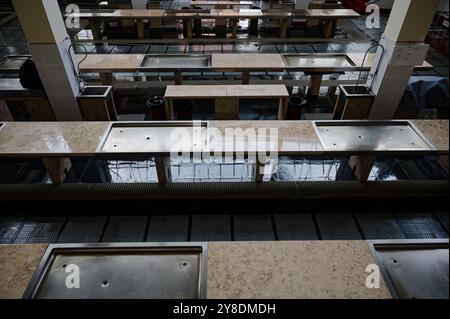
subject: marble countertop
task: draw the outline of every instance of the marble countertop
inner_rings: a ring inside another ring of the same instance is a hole
[[[53,155],[62,156],[66,155],[77,156],[89,156],[94,155],[101,140],[109,126],[109,122],[11,122],[7,122],[0,131],[0,156],[25,156],[30,155],[34,156],[39,155]]]
[[[257,97],[263,98],[266,97],[270,98],[275,97],[289,97],[289,94],[285,85],[276,84],[272,85],[231,85],[227,86],[227,96],[230,97],[250,98]]]
[[[112,16],[115,17],[127,17],[134,18],[138,17],[143,18],[160,18],[164,17],[165,13],[166,13],[165,10],[151,9],[147,10],[143,9],[121,9],[114,11],[114,12]]]
[[[209,243],[208,250],[208,280],[207,287],[208,299],[316,299],[320,298],[331,299],[390,299],[391,295],[382,279],[379,289],[368,289],[365,285],[367,274],[365,270],[367,265],[375,263],[366,242],[362,241],[317,241],[313,242],[243,242]]]
[[[422,133],[426,137],[430,143],[434,145],[438,152],[448,154],[449,150],[449,120],[413,120],[412,122]]]
[[[227,95],[227,85],[168,85],[166,89],[164,97],[167,98],[203,98],[226,97]]]
[[[37,157],[54,156],[58,157],[71,156],[94,156],[97,152],[98,147],[110,124],[109,122],[6,122],[0,131],[0,157]],[[280,155],[296,154],[305,155],[319,155],[323,153],[324,149],[318,137],[311,121],[210,121],[210,127],[217,128],[223,135],[226,129],[242,128],[242,138],[246,139],[245,130],[249,128],[266,129],[267,136],[278,135],[278,151]],[[449,121],[414,120],[414,124],[435,147],[439,154],[449,154]],[[274,132],[269,129],[278,129]]]
[[[360,16],[358,13],[351,9],[309,9],[305,11],[307,16],[311,17],[320,18],[356,18]]]
[[[269,98],[288,97],[289,95],[285,85],[168,85],[165,94],[165,98],[204,98],[227,97],[252,98],[256,97],[263,98]]]
[[[382,279],[380,289],[367,289],[365,283],[367,274],[365,270],[367,265],[375,263],[366,241],[305,241],[303,242],[238,242],[208,243],[208,272],[207,293],[209,299],[240,299],[247,298],[251,299],[262,298],[274,299],[283,298],[289,299],[304,298],[392,298]],[[21,298],[48,245],[0,245],[0,299],[9,298]]]
[[[37,267],[48,245],[41,244],[37,245],[0,245],[0,299],[17,299],[21,298]]]
[[[282,70],[286,68],[283,58],[280,54],[243,54],[235,53],[237,54],[230,53],[232,54],[212,54],[212,68],[218,70],[233,70],[237,69],[254,70],[262,70],[266,71],[271,70]]]
[[[119,72],[133,72],[139,69],[141,63],[145,55],[143,54],[88,54],[86,58],[80,65],[80,70],[83,72],[99,72],[113,70]],[[82,61],[86,57],[82,54],[77,54],[76,57],[78,62]]]
[[[223,70],[227,71],[246,70],[284,70],[293,68],[286,66],[282,54],[272,54],[258,53],[252,54],[238,53],[232,54],[211,54],[212,59],[211,70]],[[132,72],[152,68],[140,66],[145,54],[88,54],[87,58],[79,65],[82,72]],[[347,57],[355,63],[354,69],[359,71],[365,53],[347,53]],[[375,53],[369,53],[364,64],[364,69],[370,69],[373,63],[375,57]],[[433,66],[429,63],[425,61],[421,66],[416,66],[414,70],[429,70]],[[318,59],[331,54],[316,53],[308,56],[312,56]],[[83,54],[77,54],[76,57],[78,62],[85,58]]]

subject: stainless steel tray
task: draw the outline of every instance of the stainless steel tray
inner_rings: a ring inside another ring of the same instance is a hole
[[[1,60],[0,61],[0,73],[18,73],[22,64],[28,59],[32,57],[30,56],[26,56],[18,55],[16,56],[7,56]]]
[[[314,127],[325,151],[357,153],[358,152],[404,152],[408,151],[415,152],[430,152],[435,150],[433,146],[414,126],[411,122],[407,121],[314,121]]]
[[[198,70],[209,69],[211,66],[211,55],[145,55],[142,60],[140,66],[141,69],[164,70],[187,70],[185,69],[194,70]]]
[[[203,133],[208,128],[208,123],[199,121],[185,122],[168,121],[166,122],[118,122],[112,123],[99,146],[97,153],[104,154],[125,154],[129,155],[138,154],[153,155],[164,154],[168,154],[174,150],[173,146],[177,143],[177,139],[181,134],[189,134],[189,144],[183,145],[182,150],[189,152],[197,148],[201,149],[206,142],[206,134]]]
[[[392,241],[370,241],[369,246],[377,262],[391,292],[395,298],[410,299],[449,299],[449,240],[394,240]]]
[[[357,67],[351,59],[345,54],[284,54],[283,59],[285,63],[287,69],[294,70],[299,70],[313,72],[331,72],[348,71],[355,70]]]
[[[150,299],[191,299],[206,298],[207,260],[207,245],[203,243],[194,243],[146,244],[96,244],[74,245],[50,245],[24,294],[22,298],[45,299]],[[78,267],[79,273],[79,288],[73,287],[77,282],[75,278]]]

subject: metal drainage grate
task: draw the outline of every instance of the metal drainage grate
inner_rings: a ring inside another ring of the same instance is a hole
[[[147,216],[111,216],[103,237],[102,242],[114,243],[115,242],[141,242],[145,239],[145,234],[148,218]]]
[[[318,240],[319,238],[313,219],[312,214],[277,214],[274,216],[279,240]]]
[[[183,242],[188,241],[189,219],[189,215],[170,215],[166,216],[151,216],[150,221],[149,229],[147,238],[147,242]]]
[[[448,234],[449,230],[449,213],[447,212],[437,212],[439,213],[435,213],[435,214],[437,218],[441,223],[444,227]]]
[[[275,239],[271,217],[270,215],[235,215],[234,220],[235,240],[240,241],[256,241],[273,240]]]
[[[358,229],[357,225],[351,214],[317,214],[316,216],[317,224],[323,240],[356,240],[363,239],[362,235]]]
[[[444,238],[448,238],[448,234],[434,217],[433,214],[427,213],[420,213],[416,214],[396,214],[395,216],[397,220],[407,239],[429,239]]]
[[[0,217],[0,244],[8,244],[13,240],[15,236],[19,231],[21,227],[22,223],[25,219],[25,217],[16,216],[13,216],[9,217]]]
[[[57,243],[97,243],[100,241],[104,228],[106,221],[106,217],[102,216],[85,217],[81,216],[82,217],[71,217],[67,223]]]
[[[230,215],[192,215],[191,241],[196,241],[200,242],[205,241],[231,241],[231,236]]]
[[[66,217],[29,217],[25,222],[14,243],[18,244],[37,243],[54,243],[56,242],[64,224]]]
[[[365,239],[371,240],[380,239],[404,239],[405,237],[400,227],[392,214],[383,214],[356,214],[355,216],[358,223],[359,224]]]

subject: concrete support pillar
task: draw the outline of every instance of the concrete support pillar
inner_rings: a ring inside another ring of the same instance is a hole
[[[57,0],[13,0],[13,4],[25,35],[29,44],[30,50],[46,92],[49,101],[57,120],[62,121],[81,121],[82,119],[77,100],[79,94],[80,86],[78,80],[76,66],[75,70],[71,61],[75,61],[73,51],[69,49],[71,42],[67,33]]]
[[[427,1],[419,0],[396,0],[383,36],[380,43],[385,49],[383,55],[383,50],[379,47],[371,70],[371,74],[378,72],[374,78],[369,80],[369,84],[376,96],[369,118],[372,120],[393,119],[395,115],[409,79],[413,71],[415,65],[421,65],[425,59],[429,47],[423,43],[429,27],[438,7],[439,0],[431,0]]]

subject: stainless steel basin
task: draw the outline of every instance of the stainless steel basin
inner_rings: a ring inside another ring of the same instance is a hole
[[[208,122],[175,122],[167,121],[163,122],[113,122],[99,147],[98,152],[108,157],[121,154],[134,155],[143,155],[148,156],[162,154],[168,154],[174,151],[174,145],[180,142],[180,134],[186,138],[183,146],[183,150],[189,151],[199,147],[204,147],[206,142],[205,131],[208,126]]]
[[[385,152],[389,153],[402,152],[411,152],[424,153],[433,152],[434,148],[418,130],[408,121],[318,121],[314,123],[315,129],[325,151],[346,152],[352,153],[359,152]]]
[[[23,63],[29,58],[31,58],[31,56],[8,56],[6,57],[0,61],[0,73],[18,73]]]
[[[192,70],[207,69],[211,67],[211,55],[145,55],[140,65],[141,68],[149,69],[168,70],[176,70],[187,69]]]
[[[23,297],[37,299],[164,299],[201,299],[206,298],[207,245],[203,243],[190,243],[150,244],[94,244],[50,245],[36,271]]]
[[[297,69],[306,71],[331,72],[346,71],[354,69],[356,66],[350,58],[345,54],[308,54],[292,55],[286,54],[288,55],[282,55],[287,68],[293,69]]]
[[[395,298],[408,299],[449,299],[449,244],[448,240],[395,240],[385,241],[377,240],[369,242],[369,246],[380,268],[388,287]]]

